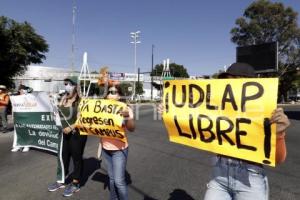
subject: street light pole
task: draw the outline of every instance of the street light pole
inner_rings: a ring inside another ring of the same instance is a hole
[[[152,61],[151,72],[150,76],[151,74],[151,100],[153,100],[153,73],[152,75],[153,71],[154,57],[154,46],[152,43]]]
[[[135,31],[137,32],[132,32],[130,33],[131,37],[132,39],[133,37],[133,41],[130,43],[134,44],[134,73],[136,76],[137,71],[136,73],[136,50],[137,44],[142,43],[139,40],[139,36],[138,34],[142,33],[139,31]],[[136,85],[134,80],[133,89],[133,97],[135,100],[136,89]]]
[[[71,55],[72,53],[71,58],[72,56],[71,61],[71,76],[73,76],[74,72],[74,66],[75,66],[74,62],[75,58],[75,21],[76,9],[77,9],[76,5],[76,1],[74,0],[73,1],[72,16],[72,40]]]

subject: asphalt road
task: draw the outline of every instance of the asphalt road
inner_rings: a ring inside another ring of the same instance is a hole
[[[213,154],[181,145],[169,142],[166,131],[161,120],[156,120],[151,107],[146,106],[140,109],[136,132],[128,134],[130,147],[127,168],[127,181],[129,185],[129,197],[133,200],[202,200],[204,195],[211,170],[210,158]],[[37,150],[32,150],[27,153],[18,152],[14,153],[10,152],[13,138],[12,132],[4,134],[0,134],[0,179],[1,183],[0,192],[0,200],[43,200],[65,199],[67,198],[62,196],[63,189],[52,193],[47,191],[48,184],[55,181],[56,167],[56,156]],[[296,200],[300,199],[300,156],[299,152],[300,136],[300,106],[286,106],[287,113],[291,119],[292,123],[287,136],[288,157],[285,163],[275,168],[267,168],[270,187],[270,200]],[[95,159],[98,139],[95,137],[89,137],[85,150],[84,158],[85,170],[81,190],[68,199],[79,199],[83,200],[94,199],[108,199],[109,193],[107,185],[108,178],[106,174],[105,164]]]

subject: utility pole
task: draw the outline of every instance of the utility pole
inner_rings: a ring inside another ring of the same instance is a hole
[[[130,33],[131,37],[132,39],[133,37],[133,41],[130,43],[134,44],[134,73],[136,76],[137,71],[136,73],[136,50],[137,44],[142,43],[139,40],[139,36],[138,34],[142,33],[139,31],[135,31],[137,32],[132,32]],[[136,91],[135,93],[136,84],[135,86],[135,82],[134,80],[133,87],[133,97],[135,100]]]
[[[75,0],[73,0],[72,16],[72,47],[71,52],[72,50],[71,55],[72,53],[71,58],[71,75],[73,76],[74,71],[75,67],[75,60],[74,62],[75,58],[75,19],[76,11],[77,7],[76,9],[76,4]]]
[[[136,88],[139,88],[140,82],[140,68],[138,68],[138,79]]]
[[[153,71],[154,59],[154,46],[152,43],[152,60],[151,71],[151,75],[150,73],[151,77],[151,100],[153,100],[153,73],[152,75]]]

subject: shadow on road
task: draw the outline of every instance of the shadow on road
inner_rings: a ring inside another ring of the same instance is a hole
[[[132,182],[131,176],[126,169],[125,176],[126,182],[128,186],[129,187],[136,192],[141,195],[144,196],[144,200],[157,200],[146,194],[145,192],[138,188],[133,185]],[[92,180],[100,182],[104,183],[103,184],[103,189],[109,188],[109,179],[108,175],[100,172],[98,171],[93,175]],[[105,171],[107,173],[106,170],[102,170]]]
[[[285,111],[285,113],[288,117],[289,119],[300,120],[300,111]]]
[[[99,182],[102,182],[104,185],[103,189],[106,189],[109,185],[109,178],[107,174],[104,174],[98,171],[99,172],[97,172],[93,175],[92,180]],[[125,180],[127,185],[130,185],[132,182],[130,174],[126,171],[125,174]],[[102,170],[105,171],[106,173],[106,170]]]
[[[187,192],[181,189],[177,189],[173,190],[170,194],[170,198],[167,200],[196,200],[190,196]]]
[[[103,188],[104,190],[108,187],[109,183],[109,179],[108,175],[102,173],[98,171],[99,172],[97,172],[93,175],[92,180],[99,182],[102,182],[103,184]]]
[[[152,197],[146,196],[145,196],[143,200],[158,200],[153,198]]]
[[[33,147],[30,147],[30,151],[34,150],[40,152],[44,153],[57,157],[57,153],[52,152],[48,150],[41,149]]]
[[[83,176],[81,180],[81,184],[83,187],[89,178],[96,170],[100,169],[101,165],[101,161],[100,161],[97,159],[93,157],[91,157],[83,160],[84,163]]]

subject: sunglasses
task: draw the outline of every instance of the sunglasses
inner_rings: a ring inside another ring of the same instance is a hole
[[[108,94],[114,95],[118,94],[118,91],[116,90],[111,90],[107,92],[109,93]]]

